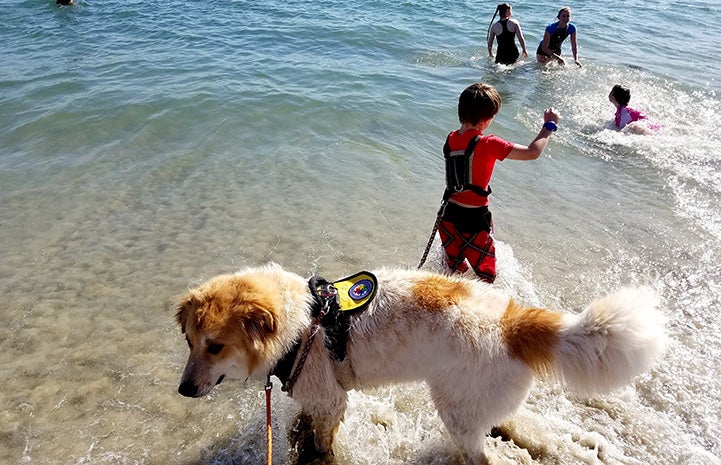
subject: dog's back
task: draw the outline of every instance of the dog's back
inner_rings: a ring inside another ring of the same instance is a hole
[[[355,379],[352,388],[372,387],[391,383],[428,380],[432,378],[448,379],[450,373],[469,370],[488,371],[490,367],[508,359],[508,353],[501,345],[501,334],[499,320],[510,299],[503,293],[484,283],[412,270],[380,270],[375,272],[378,279],[378,294],[367,310],[352,318],[348,347],[348,357]]]
[[[581,315],[565,314],[519,304],[502,291],[484,283],[411,270],[382,270],[375,273],[379,278],[379,294],[366,312],[354,318],[349,339],[349,357],[359,387],[440,376],[446,379],[453,369],[463,370],[466,376],[474,369],[491,375],[500,363],[521,363],[537,375],[555,379],[579,393],[604,392],[627,383],[634,376],[648,369],[664,348],[664,318],[656,309],[658,297],[650,289],[627,289],[595,301]]]

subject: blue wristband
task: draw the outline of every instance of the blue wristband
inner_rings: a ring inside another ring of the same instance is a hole
[[[556,123],[552,121],[547,121],[543,124],[543,128],[553,132],[557,131],[558,127]]]

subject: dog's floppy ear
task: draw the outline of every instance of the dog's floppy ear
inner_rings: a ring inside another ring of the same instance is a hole
[[[260,340],[266,335],[275,333],[277,328],[276,317],[272,312],[265,308],[258,306],[253,306],[245,314],[242,322],[243,326],[250,337],[256,340]]]
[[[186,329],[186,325],[189,314],[200,306],[200,301],[196,295],[191,291],[186,294],[179,302],[177,307],[177,311],[175,317],[177,323],[181,328],[181,332],[185,333]]]

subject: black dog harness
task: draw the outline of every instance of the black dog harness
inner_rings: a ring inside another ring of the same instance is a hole
[[[365,309],[370,302],[375,296],[377,289],[377,281],[374,275],[368,272],[362,272],[332,283],[323,278],[315,276],[310,279],[308,285],[314,300],[311,310],[313,324],[300,359],[294,372],[293,367],[300,351],[302,344],[301,337],[296,341],[293,347],[276,365],[269,374],[278,377],[283,384],[282,390],[292,396],[292,389],[302,368],[313,340],[319,328],[323,327],[325,334],[325,346],[332,355],[334,360],[338,362],[345,361],[348,335],[352,316]]]

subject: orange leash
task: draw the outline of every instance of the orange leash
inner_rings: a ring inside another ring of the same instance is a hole
[[[266,417],[267,439],[266,465],[272,465],[272,431],[271,408],[271,396],[272,384],[270,380],[270,375],[268,377],[267,383],[265,387],[266,399]]]

